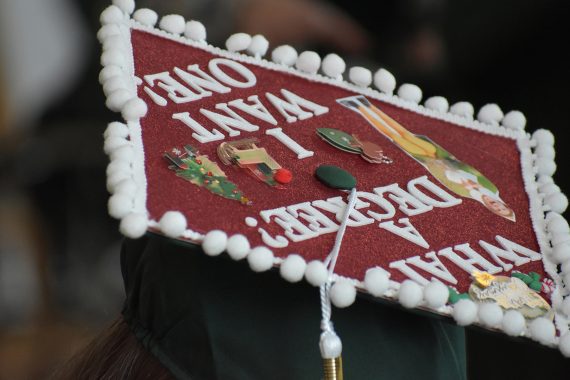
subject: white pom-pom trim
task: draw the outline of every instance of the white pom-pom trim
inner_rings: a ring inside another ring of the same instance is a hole
[[[280,267],[280,273],[283,278],[288,281],[293,283],[298,282],[302,280],[307,266],[305,259],[301,256],[297,254],[291,254],[283,261]]]
[[[497,104],[491,103],[492,104],[487,104],[482,107],[479,111],[477,115],[477,119],[482,122],[493,125],[497,125],[503,119],[504,115],[500,108]]]
[[[380,91],[388,95],[392,95],[396,87],[396,80],[393,74],[387,70],[382,68],[375,73],[373,78],[374,84]]]
[[[320,286],[324,284],[327,280],[328,272],[324,264],[321,261],[315,260],[308,263],[305,273],[305,278],[311,285],[316,286]]]
[[[147,216],[141,213],[132,213],[127,215],[121,220],[119,229],[121,233],[125,236],[129,238],[135,239],[140,237],[144,235],[147,229],[148,225]]]
[[[462,101],[464,102],[458,102],[452,105],[450,108],[449,112],[455,115],[470,119],[472,119],[474,114],[474,108],[472,104],[468,102]]]
[[[269,47],[269,43],[267,39],[262,35],[258,34],[251,37],[251,41],[247,49],[248,53],[249,53],[255,57],[260,58],[264,56],[267,52]]]
[[[272,251],[267,248],[268,247],[260,246],[252,249],[248,255],[247,260],[251,269],[255,272],[261,272],[266,271],[272,268],[274,261],[274,257]]]
[[[466,326],[471,324],[476,321],[477,317],[477,305],[473,301],[466,299],[462,299],[454,304],[453,311],[453,316],[457,324],[461,326]]]
[[[133,99],[131,92],[125,89],[120,89],[111,93],[107,98],[105,103],[107,107],[111,110],[115,112],[120,112],[129,100]]]
[[[564,314],[570,316],[570,296],[567,296],[563,301],[561,305],[561,309]]]
[[[434,280],[425,286],[424,291],[424,298],[428,306],[434,309],[437,309],[445,305],[449,297],[449,290],[447,286],[438,281]]]
[[[282,64],[288,66],[293,66],[295,63],[298,57],[297,51],[292,47],[288,45],[279,46],[272,51],[272,61],[278,64]]]
[[[330,298],[333,305],[339,308],[344,308],[349,306],[353,304],[356,298],[356,289],[349,281],[345,280],[339,280],[334,283],[330,289]]]
[[[146,103],[142,99],[138,98],[134,98],[127,101],[123,106],[121,113],[123,118],[127,121],[135,121],[145,116],[148,110]]]
[[[548,205],[550,210],[559,213],[564,213],[568,206],[568,199],[565,194],[560,192],[547,195],[544,200],[546,205]]]
[[[186,219],[182,213],[178,211],[168,211],[164,213],[159,222],[159,226],[161,231],[167,236],[173,238],[179,237],[183,234],[186,229],[187,225]]]
[[[122,193],[118,193],[111,196],[108,201],[108,212],[113,218],[120,219],[132,212],[133,208],[133,200],[131,196]]]
[[[239,234],[235,234],[228,239],[227,244],[227,251],[229,256],[233,259],[237,261],[245,258],[251,249],[250,244],[246,236]]]
[[[516,130],[524,130],[527,122],[526,118],[522,112],[515,110],[507,112],[500,123],[505,127],[510,128]]]
[[[207,255],[211,256],[215,256],[219,255],[227,249],[228,243],[228,238],[227,234],[223,231],[219,230],[212,230],[207,233],[204,237],[202,244],[202,248]]]
[[[543,129],[537,129],[532,135],[532,139],[536,141],[538,143],[536,144],[554,145],[555,140],[554,136],[550,131]]]
[[[570,358],[570,332],[567,332],[559,338],[559,347],[560,351],[565,357]]]
[[[127,14],[132,14],[135,8],[135,1],[133,0],[113,0],[112,3],[118,7],[124,12]]]
[[[398,294],[398,300],[403,307],[410,308],[414,308],[418,306],[421,302],[423,298],[422,286],[411,280],[406,280],[401,283]]]
[[[342,75],[346,69],[346,62],[338,55],[333,53],[325,56],[322,62],[321,68],[324,74],[331,78],[338,80],[342,80]]]
[[[434,96],[427,99],[424,104],[426,108],[442,113],[446,113],[448,111],[449,107],[449,103],[446,98],[445,98],[441,96]]]
[[[505,333],[511,336],[520,336],[524,332],[526,323],[525,317],[518,311],[514,310],[509,310],[504,313],[502,321],[502,328]]]
[[[184,33],[185,37],[198,42],[205,41],[207,37],[206,29],[204,25],[198,21],[192,20],[186,23],[186,24]]]
[[[225,44],[228,51],[233,52],[238,52],[246,50],[250,45],[252,41],[252,37],[248,34],[244,33],[235,33],[227,39]]]
[[[118,7],[114,5],[110,5],[104,10],[103,11],[100,16],[100,20],[101,24],[116,24],[122,22],[124,18],[124,14],[122,10]]]
[[[104,132],[104,138],[109,138],[107,137],[113,136],[125,138],[129,136],[129,131],[127,125],[123,123],[119,122],[113,122],[109,123],[105,131]]]
[[[503,317],[503,311],[499,305],[493,302],[487,303],[480,303],[478,311],[478,315],[480,322],[489,327],[493,328],[497,327],[501,324]]]
[[[146,26],[153,27],[155,26],[158,20],[158,16],[156,12],[150,9],[145,8],[141,8],[141,9],[136,10],[133,16],[134,19],[140,23]]]
[[[368,292],[372,295],[378,297],[384,295],[388,289],[389,285],[389,274],[390,273],[379,267],[375,267],[367,270],[365,275],[364,282],[365,287]]]
[[[422,90],[416,85],[407,83],[403,83],[399,88],[397,94],[401,99],[417,104],[421,101],[422,97]]]
[[[531,338],[545,345],[549,345],[554,342],[555,334],[556,333],[554,324],[548,319],[543,317],[538,317],[531,321],[529,325],[529,329]]]
[[[319,69],[321,63],[321,59],[319,55],[315,52],[311,51],[303,51],[298,57],[295,63],[297,69],[306,73],[311,74],[315,74]]]
[[[371,85],[373,79],[372,76],[372,72],[368,69],[360,66],[356,66],[349,69],[349,78],[351,82],[360,87],[367,87]]]
[[[564,241],[554,245],[552,251],[552,260],[560,264],[570,260],[570,242],[568,241]],[[565,239],[567,239],[569,234],[565,234],[567,235],[561,239],[567,238]]]
[[[166,15],[162,17],[159,23],[159,28],[169,33],[176,35],[180,35],[184,33],[186,25],[185,21],[183,16],[175,14],[169,14],[171,15]]]

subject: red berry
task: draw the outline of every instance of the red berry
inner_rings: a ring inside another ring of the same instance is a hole
[[[293,177],[292,173],[288,170],[283,168],[280,168],[275,172],[274,177],[275,181],[276,181],[281,184],[285,184],[290,183]]]
[[[210,171],[208,171],[207,174],[209,176],[213,176],[213,173]]]

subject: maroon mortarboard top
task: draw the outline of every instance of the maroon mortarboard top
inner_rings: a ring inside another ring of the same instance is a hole
[[[288,45],[273,49],[270,61],[262,58],[269,44],[262,36],[232,35],[223,50],[207,44],[204,26],[173,14],[160,18],[149,9],[134,10],[134,2],[120,1],[103,11],[98,36],[103,46],[101,80],[109,108],[121,113],[125,122],[112,122],[105,133],[105,149],[111,159],[108,167],[109,213],[120,220],[122,234],[134,239],[149,231],[200,244],[207,255],[227,254],[235,260],[247,260],[255,272],[277,267],[287,282],[306,281],[323,288],[335,307],[349,307],[358,292],[455,318],[459,325],[475,324],[514,336],[525,336],[550,346],[557,346],[570,357],[569,317],[570,243],[568,224],[561,215],[569,202],[552,180],[555,169],[552,133],[539,129],[531,135],[524,131],[526,120],[518,110],[504,114],[495,103],[482,107],[474,120],[474,107],[463,101],[450,106],[444,97],[430,97],[421,106],[422,92],[416,85],[403,84],[396,90],[396,79],[383,68],[375,73],[358,66],[345,71],[345,62],[335,54],[320,58],[315,52],[298,53]],[[329,255],[336,242],[339,249],[337,255]]]

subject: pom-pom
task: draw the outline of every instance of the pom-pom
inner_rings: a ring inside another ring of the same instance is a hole
[[[424,297],[428,306],[434,309],[437,309],[445,305],[449,297],[449,290],[447,286],[438,281],[432,281],[424,287]]]
[[[420,285],[415,282],[411,280],[406,280],[401,283],[400,288],[398,294],[398,299],[400,303],[403,306],[407,308],[412,308],[416,307],[421,303],[423,296],[422,289]]]
[[[272,55],[271,57],[272,61],[278,64],[282,64],[288,66],[293,66],[298,58],[298,54],[294,48],[288,45],[283,45],[276,48],[272,51]]]
[[[561,264],[561,270],[562,274],[566,275],[570,274],[570,260],[567,260]],[[569,307],[568,311],[569,311],[568,315],[570,316],[570,304],[569,302]]]
[[[354,286],[349,281],[345,280],[339,280],[334,283],[330,289],[330,296],[332,304],[339,308],[344,308],[349,306],[353,304],[356,298],[356,290]]]
[[[559,347],[560,351],[565,357],[570,358],[570,332],[567,332],[559,338]]]
[[[113,151],[110,155],[111,161],[120,160],[125,161],[130,163],[133,162],[134,156],[134,151],[131,145],[130,144],[121,147]]]
[[[102,66],[113,65],[121,67],[125,67],[125,58],[122,50],[118,49],[111,49],[103,51],[101,55],[100,62]]]
[[[100,23],[104,25],[105,24],[115,24],[120,23],[124,19],[124,15],[122,10],[116,6],[114,5],[110,5],[104,10],[103,11],[100,16]]]
[[[472,119],[474,114],[474,108],[472,104],[468,102],[458,102],[454,104],[450,107],[450,113],[451,113],[458,116],[464,117],[470,119]]]
[[[207,233],[204,237],[202,244],[202,248],[207,255],[211,256],[215,256],[219,255],[227,249],[228,245],[228,238],[227,234],[223,231],[219,230],[212,230]]]
[[[107,36],[103,42],[103,46],[102,47],[103,51],[114,50],[118,50],[123,51],[125,47],[125,43],[123,39],[120,35],[109,35],[111,36]],[[107,25],[112,26],[110,25],[116,26],[112,24]]]
[[[182,213],[177,211],[168,211],[164,213],[159,222],[159,226],[161,231],[167,236],[172,238],[176,238],[182,235],[186,229],[187,224],[186,219]]]
[[[561,233],[555,233],[551,234],[551,243],[554,247],[555,246],[559,244],[566,243],[566,242],[570,243],[570,236],[568,233],[564,232],[559,232]]]
[[[526,118],[522,112],[515,110],[506,113],[501,122],[503,126],[511,129],[518,130],[524,130],[527,121]]]
[[[476,321],[477,315],[477,305],[473,301],[466,299],[461,299],[454,305],[453,312],[453,316],[457,324],[461,326],[466,326],[471,324]]]
[[[266,54],[269,47],[269,43],[267,39],[262,35],[258,34],[251,37],[251,41],[248,47],[247,46],[247,51],[252,55],[256,57],[262,57]]]
[[[105,139],[103,148],[105,153],[108,155],[113,151],[125,145],[129,144],[128,140],[124,138],[116,136],[109,136],[109,137]]]
[[[349,69],[349,78],[351,82],[360,87],[369,87],[372,82],[372,72],[368,69],[360,66],[356,66]]]
[[[271,269],[273,265],[274,257],[272,251],[266,247],[260,246],[251,250],[247,258],[250,268],[255,272],[262,272]]]
[[[422,97],[422,90],[417,86],[413,84],[405,83],[399,87],[397,94],[401,99],[417,104],[421,101]]]
[[[546,345],[553,343],[555,336],[555,327],[553,323],[549,319],[542,317],[538,317],[531,321],[529,327],[530,333],[532,339]]]
[[[106,138],[113,136],[124,138],[127,138],[129,135],[129,131],[127,125],[123,123],[119,122],[112,122],[110,123],[109,123],[103,135],[105,139]]]
[[[115,112],[121,111],[125,105],[129,100],[133,99],[131,92],[125,89],[118,89],[107,96],[105,105],[111,110]]]
[[[116,193],[109,198],[108,203],[108,212],[113,218],[120,219],[124,217],[132,211],[133,207],[133,202],[131,197],[125,194]]]
[[[123,75],[123,71],[119,66],[115,65],[107,65],[100,71],[99,78],[99,82],[102,86],[109,78],[119,75]]]
[[[554,193],[549,195],[545,197],[544,202],[549,206],[552,211],[559,213],[564,213],[568,206],[568,199],[565,194],[560,192]]]
[[[383,295],[388,290],[389,284],[389,273],[383,269],[379,267],[367,269],[365,276],[364,283],[367,291],[372,295],[378,297]]]
[[[172,34],[177,35],[181,35],[185,30],[186,24],[183,16],[175,14],[169,14],[171,15],[166,15],[161,18],[159,25],[160,29]]]
[[[315,260],[308,263],[305,273],[305,278],[311,285],[316,286],[320,286],[324,284],[327,280],[328,272],[324,264],[321,261]]]
[[[311,51],[303,51],[298,57],[295,64],[297,69],[306,73],[313,74],[317,73],[319,69],[321,63],[321,59],[319,55],[315,52]]]
[[[106,183],[108,192],[113,193],[117,192],[116,191],[116,186],[121,182],[124,180],[129,179],[131,176],[130,172],[124,171],[126,172],[117,172],[107,177],[107,179]]]
[[[103,85],[103,90],[106,96],[107,96],[114,91],[116,91],[122,89],[126,89],[126,86],[123,75],[117,75],[119,76],[112,77],[105,81]]]
[[[537,156],[542,158],[554,160],[556,154],[553,146],[548,144],[541,144],[536,147],[534,152]]]
[[[120,29],[118,25],[114,24],[105,24],[107,25],[103,25],[98,31],[97,34],[97,38],[100,43],[103,44],[106,39],[111,36],[120,35]]]
[[[244,33],[235,33],[228,38],[225,43],[227,50],[233,52],[237,52],[241,51],[246,50],[252,41],[252,37],[248,34]]]
[[[134,98],[127,101],[124,105],[121,111],[122,117],[127,121],[134,121],[141,118],[145,116],[148,110],[146,103],[142,99],[138,98]]]
[[[483,303],[479,305],[478,314],[479,320],[485,325],[492,328],[497,327],[501,324],[503,317],[503,311],[499,305],[493,302]]]
[[[346,64],[344,60],[337,54],[332,53],[325,56],[322,62],[322,66],[321,67],[324,74],[334,79],[341,79],[343,74],[346,69]]]
[[[539,175],[543,175],[552,176],[555,172],[557,167],[554,161],[555,160],[538,157],[535,162],[535,167],[536,165],[537,172]]]
[[[387,70],[382,68],[375,73],[373,78],[374,84],[380,91],[389,95],[392,95],[396,87],[396,80],[393,74]]]
[[[283,261],[280,267],[280,273],[283,278],[288,281],[293,283],[301,281],[303,278],[307,265],[304,259],[299,255],[295,254],[291,254]]]
[[[523,332],[525,328],[525,319],[523,315],[519,311],[513,310],[507,310],[504,314],[501,324],[502,324],[503,331],[507,334],[511,336],[520,336]]]
[[[567,261],[570,260],[570,242],[566,241],[567,242],[562,242],[555,245],[554,246],[552,250],[552,259],[557,263],[562,263]]]
[[[321,335],[319,344],[322,358],[327,359],[333,359],[341,356],[342,352],[342,341],[334,331],[324,331]]]
[[[540,185],[542,185],[550,183],[554,183],[554,182],[551,176],[543,175],[541,175],[537,177],[537,183]]]
[[[241,234],[235,234],[230,237],[227,242],[227,246],[226,250],[227,250],[229,256],[236,261],[245,258],[249,252],[251,247],[247,237]]]
[[[548,195],[561,192],[561,191],[560,187],[553,183],[549,183],[541,186],[539,188],[540,193],[545,194],[543,195]]]
[[[504,115],[500,108],[497,104],[491,103],[493,104],[487,104],[482,107],[479,111],[477,115],[477,119],[481,122],[493,125],[497,125],[503,119]]]
[[[532,138],[536,141],[538,145],[549,145],[553,146],[555,141],[554,135],[548,130],[542,129],[538,129],[532,134]]]
[[[561,309],[562,311],[565,315],[570,317],[570,296],[567,296],[563,301],[561,304]]]
[[[125,179],[119,182],[118,182],[114,188],[114,194],[122,194],[130,196],[128,197],[133,197],[137,190],[137,186],[135,182],[131,179]]]
[[[207,36],[206,29],[204,25],[200,21],[191,20],[185,24],[185,29],[184,33],[185,37],[195,41],[205,41]]]
[[[134,239],[138,238],[144,235],[147,229],[147,218],[145,214],[139,213],[132,213],[127,215],[121,220],[119,229],[121,233],[125,236],[129,238]]]
[[[109,163],[107,167],[106,172],[107,176],[111,176],[119,172],[130,173],[131,167],[130,168],[130,163],[122,160],[114,160]]]
[[[434,96],[427,99],[424,104],[426,108],[442,113],[446,113],[448,111],[449,107],[449,103],[446,98],[445,98],[441,96]]]
[[[156,12],[150,9],[144,8],[142,8],[135,11],[133,17],[135,20],[142,24],[150,27],[154,27],[156,24],[158,20],[158,16]]]
[[[551,212],[547,215],[547,221],[546,219],[548,231],[551,233],[570,233],[570,227],[568,221],[561,215],[557,213]]]
[[[135,1],[133,0],[113,0],[112,3],[118,7],[124,12],[127,14],[132,14],[135,8]]]

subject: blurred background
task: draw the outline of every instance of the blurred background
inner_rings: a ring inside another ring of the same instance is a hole
[[[99,27],[98,16],[111,0],[0,0],[0,379],[44,379],[58,365],[119,315],[123,297],[119,263],[120,238],[115,221],[106,215],[105,158],[102,149],[105,124],[120,117],[105,109],[105,98],[98,82],[100,48],[95,36]],[[205,23],[209,42],[220,47],[232,32],[264,33],[272,47],[288,42],[299,50],[312,49],[323,55],[333,51],[344,57],[349,65],[362,65],[373,70],[383,66],[395,75],[399,83],[416,83],[424,90],[424,98],[442,94],[452,103],[467,100],[477,109],[489,102],[498,103],[505,112],[516,108],[526,114],[529,132],[542,127],[552,130],[556,137],[558,171],[554,178],[565,193],[570,194],[570,161],[567,112],[570,99],[568,92],[570,61],[566,52],[569,42],[568,2],[551,0],[454,1],[446,0],[393,0],[372,2],[339,0],[140,0],[136,7],[150,7],[161,15],[176,13]],[[570,365],[558,352],[473,329],[468,331],[469,369],[471,379],[491,378],[500,373],[496,362],[487,359],[495,354],[507,355],[509,378],[529,378],[531,367],[546,378],[558,378]]]

